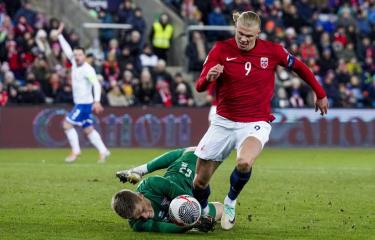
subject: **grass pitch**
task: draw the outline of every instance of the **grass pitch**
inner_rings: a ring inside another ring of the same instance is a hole
[[[375,239],[375,150],[367,149],[272,149],[266,148],[256,163],[251,180],[240,196],[237,208],[237,223],[232,231],[223,231],[218,224],[216,231],[208,234],[190,233],[180,235],[149,233],[136,233],[131,230],[126,222],[115,215],[110,208],[110,199],[115,192],[122,188],[135,189],[132,185],[118,183],[114,176],[115,171],[138,165],[165,151],[160,149],[112,149],[112,154],[107,164],[96,164],[96,152],[92,149],[85,149],[78,162],[68,165],[63,162],[67,149],[51,150],[6,149],[0,150],[0,239],[131,239],[291,239]],[[217,171],[212,182],[212,194],[210,199],[222,201],[228,190],[229,177],[234,165],[234,154]]]

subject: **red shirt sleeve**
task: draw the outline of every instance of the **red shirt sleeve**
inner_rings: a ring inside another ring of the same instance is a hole
[[[276,48],[277,50],[276,52],[279,59],[279,64],[293,71],[298,74],[298,76],[302,79],[308,84],[309,84],[317,96],[318,99],[321,99],[327,96],[324,90],[315,77],[311,70],[301,61],[291,54],[284,48],[279,45],[278,44]]]
[[[203,65],[203,68],[199,78],[196,82],[196,90],[199,92],[201,92],[206,91],[211,82],[207,81],[207,74],[210,69],[211,68],[216,65],[221,63],[220,58],[220,45],[217,43],[216,43],[209,53]]]

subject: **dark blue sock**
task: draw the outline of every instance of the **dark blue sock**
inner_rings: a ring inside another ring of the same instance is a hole
[[[194,197],[197,199],[200,204],[202,208],[202,211],[208,204],[208,198],[210,194],[210,186],[206,187],[208,188],[202,189],[197,187],[193,187],[192,192]]]
[[[245,173],[240,172],[235,168],[232,173],[230,179],[230,184],[231,184],[228,196],[231,200],[235,200],[238,196],[241,191],[245,185],[249,180],[251,175],[252,169],[252,167],[249,172]]]

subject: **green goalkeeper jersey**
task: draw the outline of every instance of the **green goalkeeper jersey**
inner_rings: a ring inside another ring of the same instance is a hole
[[[185,151],[188,149],[182,148],[168,152],[154,159],[147,163],[147,168],[148,172],[154,172],[154,171],[167,168],[167,170],[163,177],[157,176],[152,176],[144,179],[137,188],[136,191],[141,193],[151,201],[154,212],[154,216],[152,219],[142,220],[129,220],[130,226],[136,231],[159,232],[177,233],[187,231],[187,229],[176,225],[170,222],[168,212],[170,202],[176,197],[180,195],[192,195],[192,186],[194,177],[197,158],[192,151]],[[216,212],[213,204],[209,203],[209,215],[215,218]]]
[[[178,149],[176,153],[181,155],[168,166],[167,170],[164,176],[174,182],[184,190],[185,194],[192,195],[192,186],[195,173],[197,158],[193,151],[185,152],[185,149]]]
[[[152,219],[142,220],[144,219],[133,220],[129,220],[130,226],[136,231],[159,232],[167,232],[171,233],[178,232],[185,232],[187,229],[178,226],[170,222],[168,215],[168,211],[171,200],[180,195],[186,194],[186,192],[174,182],[164,177],[156,176],[152,176],[143,180],[137,188],[136,191],[142,193],[146,198],[150,200],[154,211],[154,216]]]

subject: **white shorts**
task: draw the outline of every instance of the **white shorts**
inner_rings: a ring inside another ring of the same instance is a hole
[[[212,105],[210,108],[208,119],[210,123],[215,117],[216,115],[217,106],[216,105]]]
[[[209,128],[204,136],[199,143],[194,154],[202,159],[208,160],[221,161],[227,158],[234,148],[238,151],[243,142],[249,137],[254,137],[260,141],[263,147],[268,142],[270,133],[272,128],[270,124],[264,121],[252,122],[247,123],[241,122],[235,122],[220,116],[216,115],[212,121]]]

